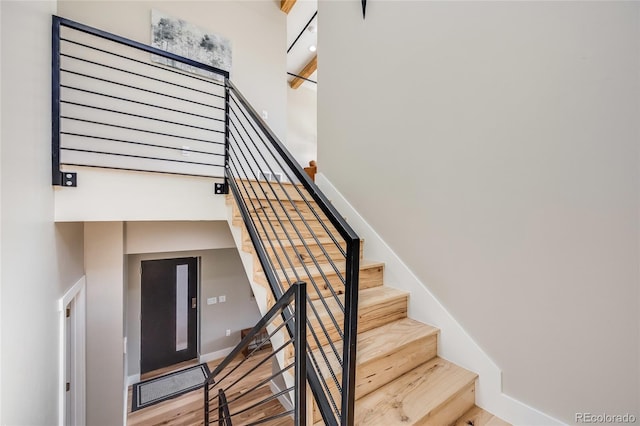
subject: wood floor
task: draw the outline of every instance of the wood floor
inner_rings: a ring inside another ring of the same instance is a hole
[[[132,389],[131,385],[128,390],[127,415],[127,425],[131,426],[142,425],[146,426],[159,425],[179,426],[204,425],[203,407],[204,391],[200,389],[131,413]],[[260,406],[258,410],[250,410],[234,419],[234,425],[243,425],[285,412],[284,407],[276,399]],[[243,387],[249,389],[267,378],[272,374],[271,363],[267,362],[251,373]],[[256,391],[253,396],[245,401],[245,405],[249,406],[271,395],[271,391],[268,386],[263,386]],[[194,365],[198,362],[189,362],[180,364],[171,368],[156,371],[144,375],[144,379],[155,377]],[[231,375],[239,377],[254,367],[262,359],[254,356]],[[290,426],[294,424],[290,416],[276,420],[267,422],[261,424],[272,426]],[[208,363],[209,368],[212,372],[222,359]],[[237,365],[237,361],[228,366],[226,371]]]

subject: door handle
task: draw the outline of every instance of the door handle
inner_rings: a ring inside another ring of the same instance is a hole
[[[193,299],[192,297],[191,303],[192,301],[192,306],[190,306],[194,309],[197,308],[197,299],[195,296]]]

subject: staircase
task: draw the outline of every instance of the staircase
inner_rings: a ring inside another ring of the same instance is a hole
[[[291,399],[292,409],[260,421],[263,425],[276,418],[286,420],[292,412],[299,424],[355,425],[499,425],[505,423],[474,406],[476,375],[437,356],[438,329],[407,318],[409,294],[384,284],[384,263],[363,259],[363,242],[329,202],[234,84],[226,71],[63,18],[52,18],[52,184],[74,187],[77,183],[76,174],[60,166],[82,166],[216,178],[215,194],[226,194],[230,207],[230,224],[241,229],[233,235],[239,249],[254,255],[247,272],[254,288],[258,304],[270,312],[251,330],[255,338],[270,320],[269,338],[259,344],[271,343],[274,350],[261,363],[277,356],[279,371],[260,385],[274,384],[272,378],[281,374],[286,387],[260,403],[279,397]],[[204,412],[206,424],[232,425],[233,420],[240,422],[244,411],[225,402],[225,392],[242,381],[248,373],[223,389],[216,371],[205,386]],[[155,57],[217,75],[220,79],[208,79],[149,61]],[[248,335],[220,365],[226,365],[249,344]],[[217,397],[217,421],[208,417]],[[296,379],[288,377],[293,365]],[[303,401],[314,401],[310,410]],[[307,385],[314,396],[306,397]],[[236,400],[251,391],[244,389]],[[299,304],[292,301],[294,291]]]
[[[359,292],[354,425],[475,425],[507,425],[503,421],[475,406],[475,383],[477,375],[437,356],[438,329],[408,318],[407,311],[409,294],[386,285],[384,281],[384,263],[363,259],[361,250]],[[297,264],[277,276],[291,276],[297,267],[299,276],[303,274],[303,267],[316,278],[324,275],[339,294],[343,289],[332,266],[324,256],[314,257],[308,253],[328,253],[339,268],[344,268],[344,259],[328,236],[322,234],[322,227],[317,218],[306,214],[305,219],[311,229],[319,232],[301,231],[302,239],[279,242],[266,250],[270,255],[287,253]],[[230,225],[241,228],[242,242],[240,249],[254,255],[254,271],[250,279],[257,285],[264,286],[269,294],[270,290],[239,209],[233,196],[229,194],[226,201],[231,207]],[[246,206],[262,206],[250,212],[255,220],[261,219],[268,224],[261,236],[275,239],[286,234],[287,223],[283,224],[269,207],[264,207],[264,198],[258,195],[244,200]],[[322,288],[322,294],[311,294],[311,302],[319,312],[325,304],[338,319],[342,317],[328,288]],[[322,347],[308,337],[308,343],[316,359],[332,352],[328,338],[320,339]],[[339,400],[339,393],[328,367],[324,366],[321,371],[335,400]],[[315,426],[325,425],[315,404],[312,419]],[[250,181],[252,187],[266,187],[255,194],[269,192],[268,183]],[[328,358],[334,371],[342,371],[337,358]],[[336,341],[340,338],[334,328],[327,331],[331,340]],[[317,321],[311,320],[317,336],[324,336]],[[278,197],[284,205],[299,202]],[[286,289],[287,282],[283,279],[281,283]]]

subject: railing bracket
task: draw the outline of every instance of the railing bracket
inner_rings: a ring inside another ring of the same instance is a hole
[[[214,192],[216,194],[228,194],[229,192],[229,188],[228,184],[223,182],[224,183],[215,183]]]
[[[61,185],[65,187],[77,187],[77,173],[73,172],[62,172],[60,173],[61,177]]]

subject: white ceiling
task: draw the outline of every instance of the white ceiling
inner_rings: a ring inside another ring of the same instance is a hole
[[[295,4],[287,16],[287,50],[302,31],[304,32],[287,55],[287,71],[296,74],[298,74],[317,52],[313,52],[308,49],[312,45],[317,46],[317,32],[313,32],[308,30],[303,30],[305,26],[309,21],[317,10],[317,0],[297,0]],[[301,87],[306,87],[317,91],[317,85],[309,82],[304,82]],[[318,21],[317,16],[311,22],[309,28],[313,27],[317,28]],[[317,82],[317,70],[309,78]],[[288,76],[289,81],[294,77]]]

